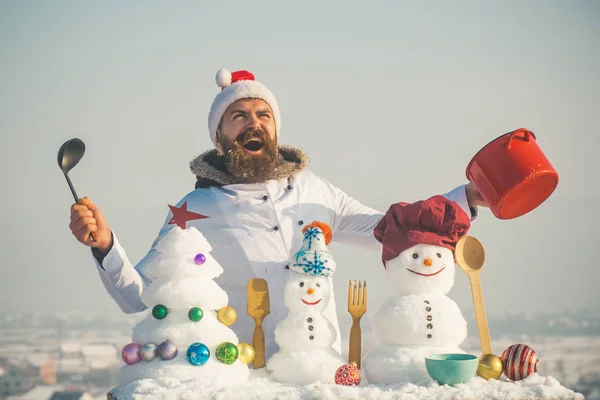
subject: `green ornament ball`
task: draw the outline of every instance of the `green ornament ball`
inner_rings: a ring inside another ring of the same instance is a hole
[[[203,317],[203,312],[201,308],[197,307],[194,307],[190,309],[188,313],[188,316],[191,321],[196,322],[200,321]]]
[[[228,342],[222,342],[216,349],[215,355],[218,360],[225,364],[233,364],[237,360],[238,356],[238,349],[236,345],[232,343]]]
[[[167,316],[168,312],[168,309],[163,305],[159,304],[159,305],[154,306],[152,310],[152,315],[157,319],[163,319]]]

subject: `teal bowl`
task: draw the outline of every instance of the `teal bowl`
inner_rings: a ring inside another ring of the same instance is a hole
[[[431,378],[438,382],[441,385],[454,385],[468,382],[475,374],[478,367],[478,357],[470,354],[434,354],[425,358],[426,369]]]

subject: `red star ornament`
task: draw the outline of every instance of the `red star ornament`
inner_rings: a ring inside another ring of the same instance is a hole
[[[171,219],[168,224],[176,224],[182,229],[186,229],[186,224],[188,221],[209,218],[209,217],[204,215],[192,212],[187,210],[187,202],[184,202],[180,208],[173,206],[169,205],[169,207],[174,216]]]

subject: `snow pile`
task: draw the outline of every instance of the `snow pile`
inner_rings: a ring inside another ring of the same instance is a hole
[[[137,400],[154,399],[175,399],[196,400],[213,399],[262,400],[275,399],[298,400],[331,399],[406,400],[433,399],[441,400],[472,399],[508,400],[513,399],[575,399],[580,400],[585,399],[582,395],[564,387],[553,377],[534,374],[521,381],[513,382],[504,379],[487,381],[476,376],[467,383],[454,386],[441,386],[432,381],[422,387],[411,383],[400,383],[387,386],[362,383],[357,387],[349,387],[332,384],[315,384],[300,386],[278,383],[272,380],[264,369],[251,371],[250,378],[246,383],[213,385],[213,382],[201,381],[183,383],[176,379],[170,378],[158,381],[145,379],[115,389],[110,393],[118,400],[133,399]]]

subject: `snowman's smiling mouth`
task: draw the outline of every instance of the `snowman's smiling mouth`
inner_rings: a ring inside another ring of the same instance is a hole
[[[315,305],[319,303],[322,299],[320,299],[314,302],[308,302],[301,298],[302,302],[307,305]]]
[[[407,270],[415,274],[422,276],[428,277],[436,275],[443,271],[445,268],[445,266],[436,272],[429,274],[420,273],[409,269],[407,267]]]

